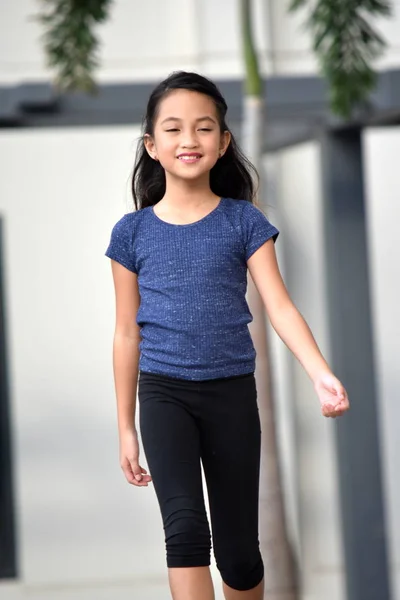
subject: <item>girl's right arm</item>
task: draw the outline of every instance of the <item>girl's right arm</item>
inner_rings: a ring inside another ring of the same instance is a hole
[[[114,283],[116,303],[116,322],[113,346],[113,363],[114,377],[117,405],[117,415],[120,449],[120,465],[128,482],[137,486],[147,486],[151,479],[146,470],[139,465],[139,449],[138,438],[135,424],[136,398],[138,377],[140,329],[136,322],[136,317],[140,302],[137,275],[112,259],[112,271]]]

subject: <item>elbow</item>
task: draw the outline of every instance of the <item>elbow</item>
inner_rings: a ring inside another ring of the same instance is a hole
[[[117,326],[114,333],[114,342],[122,342],[139,343],[141,339],[140,332],[140,328],[136,325],[127,325],[123,326]]]
[[[298,312],[294,304],[290,300],[286,300],[267,310],[268,316],[272,326],[277,333],[282,330],[282,326],[290,321],[294,315]]]

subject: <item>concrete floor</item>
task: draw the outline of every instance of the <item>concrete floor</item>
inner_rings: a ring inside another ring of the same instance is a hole
[[[170,600],[169,588],[167,582],[155,582],[139,585],[134,582],[130,584],[126,583],[116,583],[112,585],[94,585],[26,586],[20,583],[12,583],[6,582],[0,584],[0,596],[1,600]]]
[[[21,582],[9,581],[0,581],[0,600],[7,600],[170,600],[171,598],[166,574],[162,579],[143,580],[139,582],[136,580],[111,582],[106,584],[93,582],[75,584],[69,583],[54,585],[27,585]],[[213,564],[211,570],[214,583],[216,600],[223,600],[222,588],[219,574]]]

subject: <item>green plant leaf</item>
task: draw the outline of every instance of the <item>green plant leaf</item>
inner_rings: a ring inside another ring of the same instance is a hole
[[[56,86],[62,89],[86,91],[95,89],[94,72],[99,63],[97,54],[99,49],[99,42],[93,31],[96,23],[104,22],[108,17],[112,0],[41,0],[42,9],[35,17],[42,25],[44,32],[42,37],[46,56],[47,64],[55,70]]]
[[[312,34],[312,45],[319,61],[321,72],[328,82],[330,99],[332,111],[342,117],[348,118],[359,103],[367,100],[376,83],[376,75],[373,69],[373,61],[381,55],[386,45],[385,39],[371,26],[369,16],[389,16],[391,12],[391,3],[383,0],[293,0],[290,6],[290,11],[308,6],[308,15],[306,23]]]

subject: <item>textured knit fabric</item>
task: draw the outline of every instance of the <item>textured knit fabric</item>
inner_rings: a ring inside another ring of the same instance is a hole
[[[260,210],[248,201],[222,198],[216,208],[203,218],[193,223],[180,225],[168,223],[157,216],[152,206],[127,214],[114,226],[106,255],[138,275],[138,283],[141,300],[136,320],[141,332],[139,368],[143,371],[191,380],[203,380],[250,373],[255,370],[255,351],[248,327],[252,317],[245,297],[247,286],[247,261],[254,252],[270,238],[276,239],[279,233]]]

